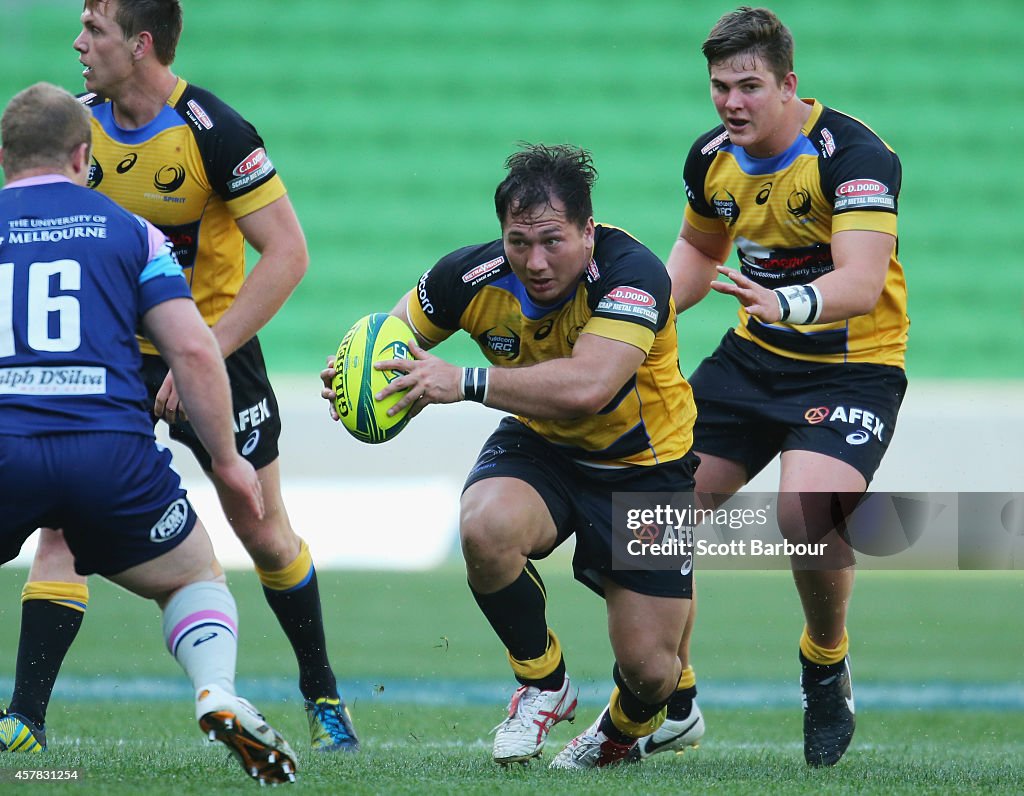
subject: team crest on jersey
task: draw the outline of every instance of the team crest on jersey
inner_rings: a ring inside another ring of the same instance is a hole
[[[475,267],[462,276],[462,281],[467,284],[471,285],[475,285],[483,281],[488,277],[497,272],[505,260],[504,256],[500,256]]]
[[[597,307],[598,311],[624,315],[635,318],[641,318],[652,324],[656,324],[658,317],[655,298],[649,293],[639,288],[628,286],[620,286],[613,289],[602,298]]]
[[[91,160],[87,180],[87,184],[89,188],[95,188],[103,181],[103,171],[101,166],[94,156]]]
[[[180,164],[162,166],[154,175],[153,183],[155,188],[161,193],[166,194],[172,193],[179,189],[184,183],[186,176],[185,168]]]
[[[500,329],[495,326],[478,335],[477,339],[480,345],[493,352],[498,356],[506,359],[513,360],[519,357],[521,345],[521,339],[517,334],[508,328]]]
[[[717,190],[711,197],[711,203],[714,207],[716,212],[719,217],[727,221],[730,226],[734,225],[738,219],[740,214],[740,208],[733,195],[726,190],[723,189],[724,196],[721,196]]]
[[[809,192],[802,189],[794,189],[787,198],[787,209],[790,214],[798,218],[807,215],[811,209],[811,197]]]
[[[587,282],[593,284],[600,280],[600,272],[595,260],[592,259],[587,267],[586,272]]]
[[[189,515],[187,501],[183,498],[179,498],[169,505],[158,522],[150,530],[150,540],[155,543],[161,543],[166,542],[178,536],[184,531]]]

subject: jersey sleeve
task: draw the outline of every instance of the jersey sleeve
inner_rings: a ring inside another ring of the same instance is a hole
[[[414,330],[420,337],[431,344],[439,343],[461,328],[460,318],[477,291],[462,278],[467,260],[472,258],[482,247],[468,247],[453,252],[440,259],[434,266],[423,274],[409,297],[407,313]]]
[[[861,140],[842,148],[832,157],[821,160],[821,181],[823,193],[833,201],[832,233],[847,230],[863,230],[885,232],[895,236],[897,228],[898,196],[901,186],[901,166],[898,156],[879,139],[865,135]]]
[[[208,91],[189,85],[174,106],[192,128],[211,187],[224,201],[232,217],[239,218],[262,208],[285,195],[286,189],[276,170],[256,129],[235,110]]]
[[[685,220],[698,231],[710,234],[725,234],[727,230],[724,223],[708,201],[704,193],[704,189],[707,173],[720,146],[728,139],[723,127],[719,126],[696,140],[692,146],[685,161],[683,172],[683,180],[687,201],[684,213]]]
[[[658,331],[663,328],[671,316],[670,306],[671,286],[665,266],[655,254],[622,230],[600,226],[595,249],[595,260],[599,274],[595,280],[588,271],[588,296],[593,313],[582,332],[629,343],[648,353]]]

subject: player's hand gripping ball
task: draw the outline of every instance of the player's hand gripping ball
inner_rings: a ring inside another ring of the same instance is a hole
[[[384,442],[393,438],[404,428],[409,419],[409,407],[393,416],[388,416],[387,411],[405,395],[404,391],[393,394],[378,402],[373,396],[395,379],[401,376],[401,372],[376,370],[373,366],[375,362],[392,359],[414,359],[408,349],[408,343],[415,335],[401,319],[385,313],[375,313],[359,319],[345,335],[338,348],[335,361],[335,375],[332,384],[335,394],[335,408],[344,427],[357,439],[372,444]]]

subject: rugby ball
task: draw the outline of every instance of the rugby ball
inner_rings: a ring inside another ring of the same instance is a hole
[[[337,350],[335,362],[336,374],[331,384],[335,394],[334,405],[342,424],[352,435],[361,441],[374,444],[393,439],[409,421],[408,408],[391,417],[386,412],[404,396],[404,392],[393,394],[378,402],[373,396],[395,379],[401,376],[401,372],[376,370],[372,363],[392,359],[414,359],[408,348],[408,341],[414,338],[413,333],[401,319],[385,313],[375,313],[360,318],[346,333]]]

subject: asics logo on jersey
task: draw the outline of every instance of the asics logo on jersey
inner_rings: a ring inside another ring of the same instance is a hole
[[[758,205],[763,205],[768,201],[773,185],[770,181],[763,184],[762,188],[757,194],[755,198],[755,203]]]
[[[186,172],[183,166],[179,165],[166,165],[160,168],[154,175],[153,183],[157,190],[163,193],[172,193],[183,185],[186,177]]]
[[[533,336],[534,340],[541,341],[548,337],[553,327],[554,323],[553,319],[549,319],[540,327],[536,330]]]
[[[117,164],[116,168],[117,174],[123,174],[129,171],[134,166],[137,161],[138,157],[137,153],[130,153]]]

